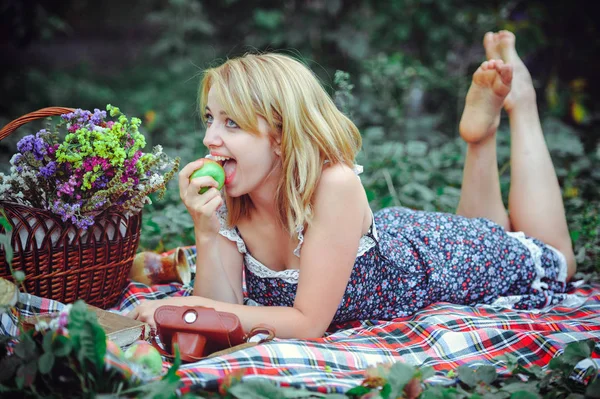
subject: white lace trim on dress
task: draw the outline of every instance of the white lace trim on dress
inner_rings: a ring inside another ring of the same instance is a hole
[[[227,208],[223,204],[217,211],[217,216],[220,223],[220,227],[219,234],[232,241],[236,243],[239,252],[243,254],[247,254],[247,250],[243,240],[240,236],[235,228],[231,228],[227,227]]]
[[[566,258],[559,250],[552,246],[548,244],[545,245],[556,254],[559,260],[559,269],[557,277],[557,281],[566,283],[567,277],[567,271],[568,267],[567,263]]]
[[[545,271],[541,264],[542,250],[539,246],[534,243],[532,239],[526,237],[523,232],[507,232],[507,236],[508,235],[516,239],[529,249],[531,254],[534,265],[536,271],[536,275],[534,280],[531,285],[532,288],[538,290],[545,289],[549,288],[548,287],[547,283],[542,282],[541,279],[546,276]]]
[[[277,278],[285,281],[292,284],[297,284],[299,279],[299,269],[289,269],[281,271],[275,271],[267,267],[250,255],[250,254],[246,254],[245,258],[246,260],[246,265],[251,272],[256,276],[262,278]]]

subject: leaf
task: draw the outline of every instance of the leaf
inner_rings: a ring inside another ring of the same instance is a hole
[[[506,363],[506,366],[509,371],[511,371],[516,367],[518,366],[518,358],[514,355],[510,353],[505,353],[501,358],[503,357]]]
[[[586,390],[586,398],[591,399],[600,399],[600,378],[597,377],[591,384],[589,384]]]
[[[371,388],[365,387],[361,385],[359,385],[354,387],[347,391],[346,390],[346,395],[349,396],[353,396],[360,397],[367,394],[371,392]]]
[[[72,342],[66,337],[62,335],[57,335],[53,341],[52,346],[52,352],[55,356],[60,357],[68,356],[72,349]]]
[[[285,397],[295,397],[288,394],[294,391],[287,391],[288,393],[286,396],[286,390],[275,386],[270,382],[266,380],[251,380],[237,384],[229,388],[227,392],[234,397],[240,399],[277,399]]]
[[[177,397],[176,391],[179,387],[179,380],[175,382],[173,379],[160,379],[162,380],[153,381],[142,386],[120,392],[121,397],[142,397],[148,399],[173,399]]]
[[[524,392],[522,391],[533,392],[538,392],[538,390],[536,384],[529,383],[525,382],[516,382],[512,383],[509,383],[503,386],[501,390],[505,392],[511,393]]]
[[[483,365],[475,368],[475,373],[478,380],[488,385],[495,381],[497,377],[497,373],[494,366],[487,365]]]
[[[15,347],[14,351],[17,356],[24,360],[28,360],[35,355],[36,345],[31,336],[29,332],[21,335],[21,339],[20,340]]]
[[[40,373],[44,374],[48,374],[51,371],[55,361],[55,357],[51,352],[47,352],[43,354],[42,355],[38,360],[38,366]]]
[[[82,329],[85,322],[88,318],[88,310],[86,305],[84,301],[78,300],[73,305],[69,313],[69,317],[68,324],[70,332],[73,338],[78,335],[80,329]]]
[[[17,369],[22,363],[21,359],[16,356],[8,356],[0,359],[0,382],[4,382],[14,377]]]
[[[98,322],[95,312],[89,310],[84,301],[78,300],[73,305],[69,313],[69,322],[68,326],[73,346],[79,360],[83,363],[86,359],[92,362],[97,370],[102,370],[104,365],[104,357],[106,353],[106,334]]]
[[[254,12],[254,20],[257,26],[264,28],[268,30],[273,30],[277,29],[284,20],[284,16],[282,12],[278,10],[272,10],[256,9]]]
[[[388,379],[388,383],[391,389],[390,396],[393,397],[398,397],[402,396],[405,386],[414,378],[417,371],[415,367],[411,365],[405,363],[399,362],[395,362],[391,367],[389,371]]]
[[[4,248],[5,253],[6,261],[9,265],[12,265],[12,261],[14,256],[13,250],[11,246],[11,238],[9,235],[5,234],[0,234],[0,243]]]
[[[76,336],[73,336],[73,346],[76,352],[78,360],[83,363],[86,360],[90,361],[98,371],[103,369],[104,363],[104,357],[106,353],[106,336],[104,330],[96,323],[86,321],[78,332]],[[69,331],[72,331],[71,326],[69,326]]]
[[[20,270],[17,270],[13,272],[13,277],[16,283],[19,284],[25,281],[26,276],[24,272]]]
[[[383,399],[387,399],[389,398],[391,393],[392,393],[392,388],[390,384],[389,383],[385,383],[381,389],[379,396]]]
[[[178,343],[173,345],[174,357],[173,363],[172,365],[167,372],[163,379],[172,379],[176,378],[178,379],[180,378],[176,373],[179,368],[181,365],[181,360],[179,347]]]
[[[477,378],[474,371],[471,367],[464,365],[457,367],[458,376],[459,380],[464,383],[470,387],[475,387],[477,384]]]
[[[19,388],[28,387],[34,382],[38,370],[36,361],[32,361],[21,365],[17,370],[17,374],[16,378],[17,384]]]
[[[10,233],[12,232],[12,226],[5,212],[4,208],[0,208],[0,224],[3,228],[5,232]]]
[[[48,353],[52,352],[52,350],[53,332],[49,331],[47,332],[46,332],[43,338],[42,346],[44,350],[44,352],[48,352]]]
[[[566,347],[562,355],[562,360],[567,364],[574,367],[578,363],[582,360],[590,357],[594,349],[595,345],[594,340],[586,340],[584,341],[580,341],[569,343]]]
[[[407,143],[406,144],[406,149],[409,156],[414,157],[423,157],[427,153],[428,145],[426,142],[422,141],[416,141],[412,140]]]
[[[513,393],[510,397],[510,399],[538,399],[541,397],[540,396],[534,393],[526,391],[518,391]]]
[[[547,374],[545,370],[541,367],[537,365],[532,365],[526,369],[534,376],[539,379],[542,379]]]

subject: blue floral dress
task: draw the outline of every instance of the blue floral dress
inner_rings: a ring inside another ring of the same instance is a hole
[[[375,212],[369,232],[361,238],[354,266],[346,290],[332,322],[338,323],[354,320],[387,320],[410,315],[432,303],[442,301],[460,304],[493,304],[521,309],[541,308],[561,301],[567,288],[566,278],[567,268],[564,256],[558,250],[520,232],[507,232],[497,224],[485,218],[468,218],[452,214],[411,210],[406,208],[392,207]],[[248,251],[238,229],[226,226],[227,210],[223,205],[218,212],[221,227],[220,234],[237,243],[238,250],[244,255],[245,282],[247,293],[246,304],[270,306],[293,306],[300,271],[294,269],[276,272],[262,264]],[[298,229],[299,244],[294,253],[299,257],[303,239],[302,230]]]

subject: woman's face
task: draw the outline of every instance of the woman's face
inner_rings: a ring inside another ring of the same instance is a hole
[[[225,186],[227,195],[235,197],[276,186],[280,175],[280,158],[277,154],[277,145],[270,138],[269,126],[264,118],[258,116],[258,124],[259,130],[258,134],[242,130],[235,121],[230,118],[217,98],[213,89],[209,90],[205,111],[205,119],[207,127],[203,142],[209,150],[212,157],[222,164],[226,173]]]

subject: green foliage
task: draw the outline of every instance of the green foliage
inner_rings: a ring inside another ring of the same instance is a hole
[[[363,133],[364,149],[357,162],[365,166],[363,181],[374,210],[391,204],[453,213],[458,202],[465,146],[458,137],[457,128],[473,70],[486,58],[481,43],[484,32],[506,28],[516,32],[518,50],[533,73],[547,139],[564,193],[565,207],[580,270],[589,277],[600,270],[600,203],[597,192],[600,174],[594,166],[600,161],[591,76],[597,76],[588,60],[598,50],[597,43],[582,40],[583,32],[595,32],[593,16],[580,7],[536,1],[494,2],[407,0],[385,2],[359,1],[262,2],[231,0],[172,0],[156,3],[138,2],[128,10],[86,3],[75,7],[90,9],[97,25],[99,15],[111,21],[125,21],[123,32],[136,20],[135,26],[155,34],[135,60],[127,64],[126,54],[113,60],[116,67],[82,62],[68,69],[25,68],[0,78],[0,86],[12,101],[0,122],[47,105],[72,105],[89,109],[117,101],[127,114],[144,115],[143,124],[149,146],[162,145],[166,153],[180,155],[183,165],[207,153],[202,144],[202,130],[196,100],[202,69],[248,51],[275,50],[300,58],[314,70],[344,112],[351,116]],[[140,250],[161,250],[194,244],[192,221],[180,200],[176,181],[169,184],[165,199],[144,207]],[[501,187],[506,198],[509,188],[509,140],[505,120],[498,135],[498,161],[502,173]],[[0,141],[0,164],[6,165],[22,132]],[[570,25],[580,36],[565,40],[560,27]],[[550,62],[536,63],[544,53],[561,55]],[[55,19],[62,13],[58,8],[51,13]]]
[[[536,365],[525,367],[519,363],[514,355],[507,353],[504,359],[509,375],[499,375],[494,367],[489,365],[461,365],[453,374],[457,377],[455,383],[450,385],[431,384],[427,380],[434,375],[433,369],[426,367],[417,367],[399,362],[393,364],[381,365],[367,370],[367,375],[361,384],[349,390],[344,394],[324,394],[304,389],[278,387],[268,380],[255,379],[247,380],[236,378],[232,381],[225,380],[219,388],[218,392],[195,392],[184,396],[188,398],[245,398],[260,399],[283,398],[315,398],[390,399],[394,398],[449,399],[483,398],[496,399],[534,399],[538,398],[551,399],[597,397],[598,377],[598,369],[592,361],[585,371],[577,367],[584,359],[590,362],[596,343],[592,340],[574,342],[567,345],[562,353],[551,360],[547,371]],[[572,378],[579,374],[580,379]]]
[[[17,337],[7,336],[0,337],[0,392],[10,397],[33,398],[92,398],[105,395],[115,398],[122,397],[144,397],[158,399],[174,398],[181,379],[176,373],[181,364],[178,351],[173,365],[164,376],[147,384],[137,377],[127,377],[113,368],[107,367],[106,359],[107,345],[106,336],[97,319],[96,313],[88,308],[84,301],[76,301],[68,312],[68,335],[61,332],[60,321],[58,329],[36,329],[32,326],[19,325],[21,332]]]

